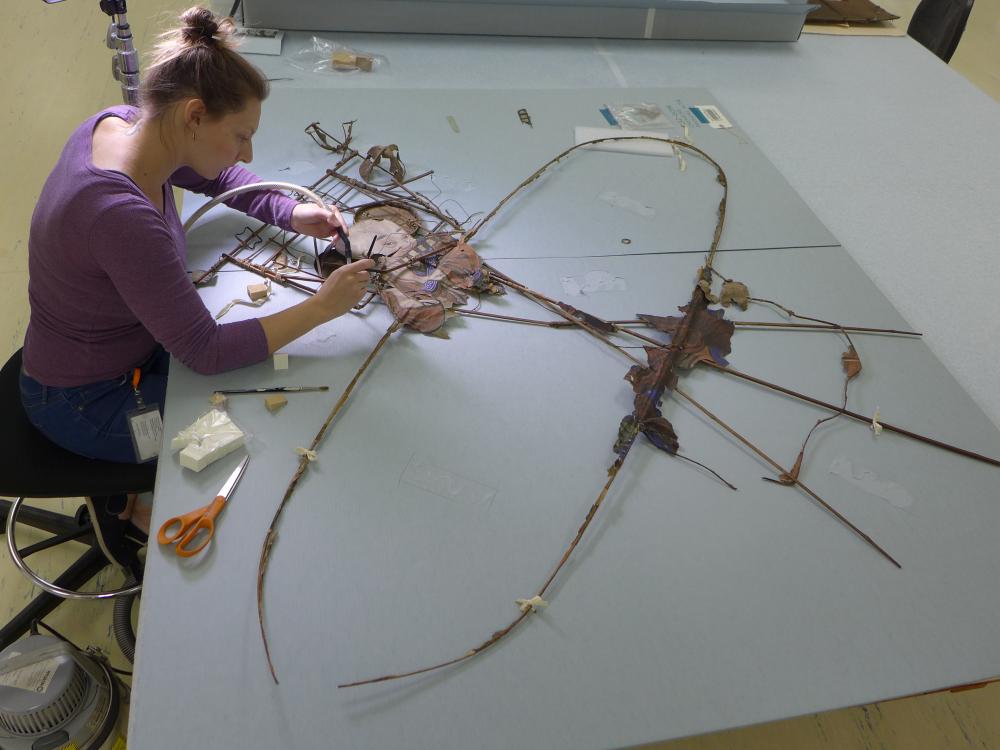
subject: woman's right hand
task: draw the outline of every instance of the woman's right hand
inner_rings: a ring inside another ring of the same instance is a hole
[[[367,289],[369,281],[369,269],[373,268],[375,262],[370,259],[363,259],[343,266],[330,274],[313,297],[325,320],[329,320],[344,314],[360,301]]]

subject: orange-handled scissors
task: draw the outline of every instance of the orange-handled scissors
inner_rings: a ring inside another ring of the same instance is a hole
[[[158,542],[163,545],[176,543],[175,551],[178,556],[185,557],[194,556],[204,548],[214,536],[215,520],[241,479],[249,460],[248,454],[232,473],[215,498],[211,503],[183,515],[172,517],[160,527],[157,537]],[[199,535],[203,538],[197,546],[191,546]],[[173,525],[178,527],[176,531],[168,531]]]

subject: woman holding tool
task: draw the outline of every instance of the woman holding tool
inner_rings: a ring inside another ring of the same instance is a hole
[[[212,374],[256,363],[313,328],[347,312],[364,294],[372,261],[362,260],[334,271],[315,296],[276,314],[234,323],[217,324],[200,299],[186,272],[186,242],[170,189],[175,186],[212,196],[259,179],[240,165],[252,161],[252,140],[269,87],[260,72],[236,53],[231,45],[232,22],[199,7],[182,13],[179,27],[164,35],[143,75],[139,109],[125,105],[108,108],[84,122],[70,137],[41,194],[32,219],[29,243],[29,317],[21,378],[22,401],[31,422],[53,442],[84,456],[123,462],[145,460],[141,437],[155,431],[165,394],[169,353],[199,373]],[[305,235],[326,237],[345,228],[337,209],[299,203],[276,192],[260,190],[230,198],[227,204],[256,218]]]

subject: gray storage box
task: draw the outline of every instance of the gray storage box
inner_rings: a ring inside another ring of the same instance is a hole
[[[642,4],[634,0],[545,0],[541,2],[492,2],[488,0],[280,0],[244,0],[246,26],[317,31],[384,32],[529,36],[764,41],[797,41],[808,12],[816,6],[797,0],[731,0],[724,2],[685,0],[654,0]]]

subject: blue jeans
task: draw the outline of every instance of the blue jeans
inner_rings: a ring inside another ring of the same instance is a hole
[[[126,415],[138,407],[130,372],[114,379],[74,387],[62,388],[47,386],[33,379],[22,369],[20,375],[21,398],[28,420],[49,440],[74,453],[90,458],[126,463],[138,463],[130,433]],[[169,365],[169,354],[159,345],[147,360],[139,365],[141,376],[139,388],[144,404],[148,406],[156,405],[162,415]]]

